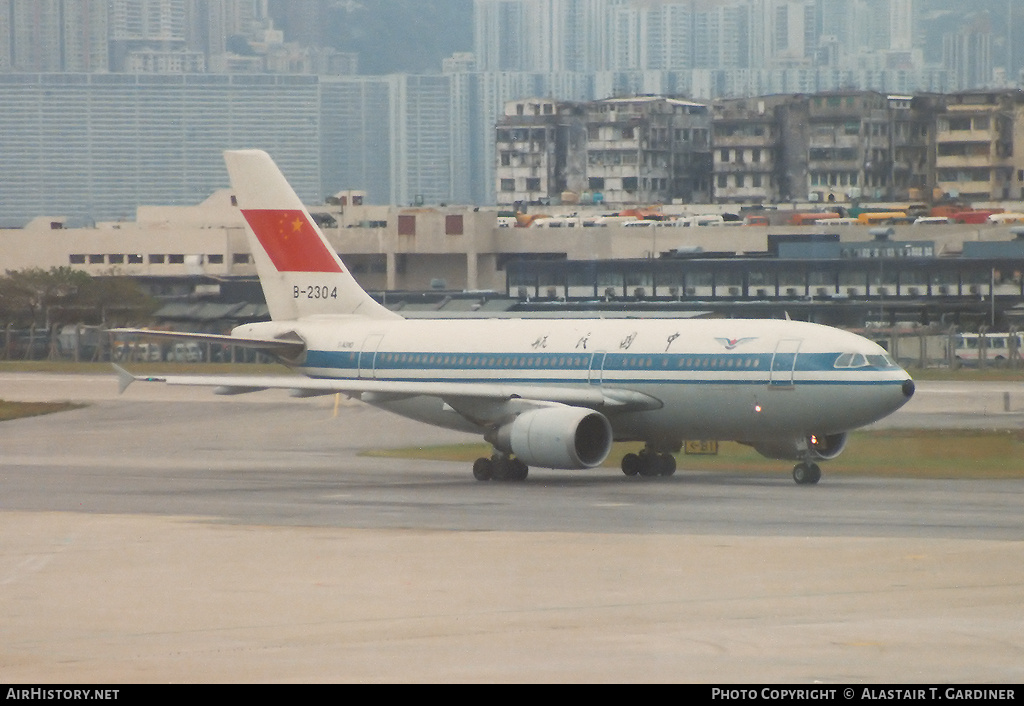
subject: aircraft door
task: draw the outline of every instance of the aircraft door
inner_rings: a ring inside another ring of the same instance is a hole
[[[358,356],[358,375],[359,379],[371,379],[375,377],[375,359],[378,348],[384,336],[383,334],[370,334],[365,338]]]
[[[607,353],[604,351],[597,351],[592,354],[590,364],[588,382],[592,385],[602,385],[603,377],[603,370]]]
[[[794,375],[797,359],[798,351],[802,343],[802,339],[782,339],[777,342],[771,365],[769,384],[771,387],[778,388],[792,387],[794,383]]]

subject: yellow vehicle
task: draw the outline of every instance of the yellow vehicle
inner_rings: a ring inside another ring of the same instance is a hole
[[[863,225],[886,225],[894,223],[903,223],[908,222],[908,217],[905,211],[892,211],[890,212],[864,212],[858,215],[858,221]]]

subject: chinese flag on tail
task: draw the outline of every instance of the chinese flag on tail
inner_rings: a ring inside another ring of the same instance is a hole
[[[331,252],[304,213],[299,210],[270,210],[253,209],[242,211],[244,217],[277,270],[281,272],[342,272],[338,259]]]

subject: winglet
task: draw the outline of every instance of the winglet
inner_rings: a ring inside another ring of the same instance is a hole
[[[119,386],[119,394],[123,394],[126,389],[138,379],[134,375],[115,363],[111,363],[117,374]]]
[[[119,394],[124,392],[134,381],[156,382],[168,382],[166,377],[147,376],[141,377],[135,375],[114,363],[111,363],[118,375],[119,387]]]

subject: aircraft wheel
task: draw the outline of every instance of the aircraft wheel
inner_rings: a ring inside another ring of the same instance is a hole
[[[662,476],[671,476],[675,473],[677,466],[675,457],[672,454],[667,453],[661,454],[659,458],[660,472]]]
[[[662,466],[660,454],[643,451],[639,455],[641,463],[639,472],[641,476],[649,477],[661,475]]]
[[[628,453],[623,458],[621,464],[621,468],[624,474],[628,476],[636,476],[640,471],[642,466],[641,457],[634,453]]]
[[[806,463],[800,463],[793,467],[793,479],[797,484],[806,485],[816,484],[821,479],[821,472],[820,467],[816,464],[810,462]]]
[[[529,467],[519,459],[509,459],[508,464],[509,467],[507,475],[507,479],[513,481],[525,481],[528,475]]]
[[[504,481],[509,479],[510,467],[509,458],[495,454],[491,457],[490,461],[492,469],[492,479],[498,481]]]
[[[490,459],[486,458],[478,458],[473,465],[473,477],[479,481],[485,481],[490,480],[493,476],[493,465]]]

